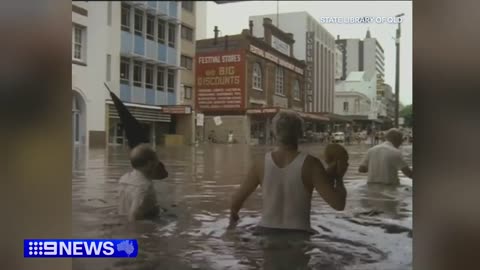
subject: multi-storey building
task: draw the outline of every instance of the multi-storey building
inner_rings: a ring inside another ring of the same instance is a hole
[[[294,12],[290,13],[286,13],[252,16],[248,19],[253,21],[254,28],[253,32],[255,36],[262,36],[263,32],[262,25],[263,18],[270,18],[274,25],[286,32],[292,33],[295,37],[295,44],[293,50],[293,55],[300,60],[305,60],[307,64],[306,77],[306,97],[305,112],[322,112],[333,113],[334,109],[335,69],[335,62],[336,48],[334,36],[323,27],[319,22],[306,12]]]
[[[376,38],[372,38],[369,29],[364,40],[356,39],[340,39],[339,35],[337,38],[336,43],[343,55],[343,69],[341,79],[345,80],[351,72],[363,71],[370,77],[375,77],[377,81],[377,89],[383,83],[385,66],[384,61],[384,50]]]
[[[78,144],[99,147],[106,146],[106,132],[105,101],[108,95],[103,82],[108,83],[112,89],[119,89],[119,68],[114,68],[120,66],[120,2],[88,2],[81,1],[72,3],[72,127],[73,143]]]
[[[124,132],[117,113],[104,86],[105,81],[111,90],[116,93],[134,115],[149,130],[151,141],[161,145],[168,134],[180,135],[185,143],[190,143],[194,120],[192,116],[193,84],[193,61],[195,46],[193,32],[195,28],[195,9],[176,1],[143,1],[139,2],[129,1],[117,2],[72,2],[72,88],[74,93],[72,114],[74,130],[74,141],[92,146],[110,144],[126,144]],[[186,60],[182,55],[189,56],[191,61]]]
[[[241,34],[229,36],[218,37],[218,28],[214,38],[197,41],[196,94],[197,111],[204,115],[203,132],[204,138],[214,133],[219,141],[226,141],[228,133],[232,131],[238,143],[264,143],[270,140],[271,120],[275,113],[281,110],[293,110],[298,112],[306,118],[315,116],[302,113],[304,106],[304,73],[305,63],[293,57],[293,35],[282,31],[273,25],[271,19],[265,18],[263,22],[264,31],[261,38],[254,36],[252,28],[243,30]],[[278,46],[272,45],[273,39]]]

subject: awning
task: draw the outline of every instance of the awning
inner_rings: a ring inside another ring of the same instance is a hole
[[[348,117],[343,115],[334,114],[330,113],[327,113],[326,115],[330,120],[332,122],[340,122],[349,123],[353,120]]]
[[[145,105],[135,105],[127,103],[124,103],[130,112],[138,121],[151,122],[171,122],[171,114],[162,113],[162,107],[158,107]],[[108,118],[115,118],[119,119],[120,118],[117,111],[111,101],[107,101],[108,107]]]
[[[281,111],[298,113],[302,118],[310,120],[323,121],[329,122],[329,118],[323,115],[318,114],[301,112],[294,110],[275,107],[270,107],[268,108],[254,108],[248,109],[246,110],[246,114],[251,115],[272,115],[272,116]]]
[[[346,117],[352,121],[363,122],[373,122],[381,124],[384,122],[380,119],[369,119],[367,115],[347,115],[343,117]]]

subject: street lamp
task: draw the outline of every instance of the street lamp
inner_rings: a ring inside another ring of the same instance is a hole
[[[398,27],[396,31],[396,37],[395,41],[396,47],[396,72],[395,91],[395,127],[398,128],[399,126],[399,83],[400,61],[400,48],[401,26],[401,20],[399,20],[398,25]],[[406,14],[402,13],[395,16],[396,18],[400,18]]]

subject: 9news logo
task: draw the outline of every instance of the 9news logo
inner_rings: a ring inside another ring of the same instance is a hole
[[[24,257],[33,258],[58,257],[128,257],[135,258],[138,254],[138,245],[137,240],[133,239],[62,239],[24,239]]]

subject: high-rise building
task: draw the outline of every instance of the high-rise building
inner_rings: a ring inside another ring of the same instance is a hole
[[[104,2],[72,2],[72,68],[73,110],[72,115],[74,130],[73,141],[92,146],[110,144],[127,144],[124,131],[115,108],[104,86],[105,81],[112,91],[116,93],[133,114],[148,130],[151,141],[157,144],[165,143],[166,136],[175,135],[182,138],[185,143],[191,142],[193,123],[192,103],[194,90],[193,59],[195,52],[194,34],[196,21],[194,7],[189,11],[189,4],[175,1],[145,1],[141,2],[125,1],[120,2],[108,1]]]
[[[295,42],[293,46],[293,53],[295,57],[301,60],[305,60],[307,64],[306,75],[306,99],[305,112],[324,112],[333,113],[334,109],[335,67],[335,62],[336,48],[334,36],[325,29],[319,22],[306,12],[293,12],[291,13],[286,13],[251,16],[249,18],[253,23],[253,32],[255,36],[263,37],[263,18],[270,18],[275,25],[282,30],[293,34],[295,38]],[[286,47],[274,40],[271,46]]]
[[[384,50],[376,38],[372,38],[370,31],[368,29],[364,40],[358,39],[341,39],[337,36],[336,44],[342,53],[343,61],[343,68],[341,80],[345,80],[351,72],[364,71],[368,77],[375,77],[377,81],[377,89],[384,81],[384,72],[385,68],[384,59]]]

